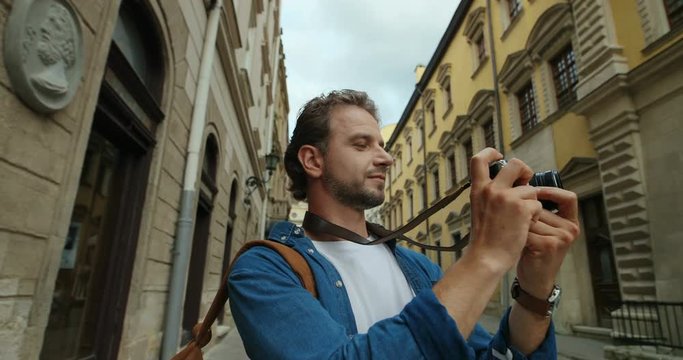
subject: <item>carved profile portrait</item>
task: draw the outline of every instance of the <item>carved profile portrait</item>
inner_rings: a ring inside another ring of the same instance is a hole
[[[42,113],[53,112],[64,108],[70,103],[80,83],[83,61],[83,46],[81,26],[77,14],[67,0],[23,0],[14,2],[6,26],[4,42],[4,58],[13,89],[20,98],[33,109]]]
[[[66,70],[74,65],[75,60],[75,56],[74,52],[76,35],[74,27],[69,17],[68,11],[61,4],[53,3],[49,8],[47,16],[40,26],[37,39],[35,39],[37,55],[45,68],[31,77],[31,81],[36,86],[47,92],[55,94],[65,94],[68,90],[69,86],[69,82],[66,76]]]

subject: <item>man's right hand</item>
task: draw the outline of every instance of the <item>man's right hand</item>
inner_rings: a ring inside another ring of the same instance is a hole
[[[537,199],[537,188],[527,185],[534,172],[528,166],[518,159],[511,159],[493,180],[489,175],[489,164],[503,157],[501,153],[491,148],[486,148],[473,156],[470,163],[471,173],[471,191],[470,195],[472,223],[468,255],[474,257],[502,275],[517,263],[527,241],[527,237],[531,224],[536,221],[542,212],[542,205]]]
[[[435,295],[454,319],[461,334],[467,338],[474,327],[504,273],[518,262],[526,243],[530,226],[542,213],[542,205],[537,199],[537,189],[527,185],[534,172],[520,160],[511,159],[493,180],[489,178],[489,163],[503,158],[502,154],[491,148],[486,148],[474,156],[471,161],[471,206],[472,226],[470,243],[463,257],[447,270],[442,278],[433,288]]]

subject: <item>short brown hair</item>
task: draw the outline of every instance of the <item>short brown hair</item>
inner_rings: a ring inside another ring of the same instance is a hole
[[[306,190],[307,182],[306,174],[298,158],[298,151],[304,145],[311,145],[317,147],[324,155],[326,151],[329,137],[329,126],[330,114],[335,107],[342,105],[352,105],[357,106],[367,111],[378,121],[377,110],[375,103],[365,92],[347,89],[328,92],[328,94],[323,94],[308,101],[299,112],[295,128],[284,156],[284,165],[291,182],[289,189],[296,200],[305,200],[307,196]]]

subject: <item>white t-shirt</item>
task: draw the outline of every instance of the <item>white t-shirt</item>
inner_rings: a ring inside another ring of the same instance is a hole
[[[358,333],[366,333],[369,327],[381,320],[397,315],[415,296],[390,249],[385,244],[371,245],[363,245],[348,241],[313,241],[314,245],[321,254],[332,263],[340,275],[342,283],[338,284],[346,287],[349,298],[356,322]]]

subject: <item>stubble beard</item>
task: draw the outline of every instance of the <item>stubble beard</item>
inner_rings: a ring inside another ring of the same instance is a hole
[[[345,182],[342,180],[335,178],[326,168],[323,172],[322,180],[329,190],[334,198],[343,204],[358,210],[364,210],[373,208],[380,205],[384,202],[384,195],[383,191],[376,193],[367,189],[362,182],[355,181],[353,182]]]

